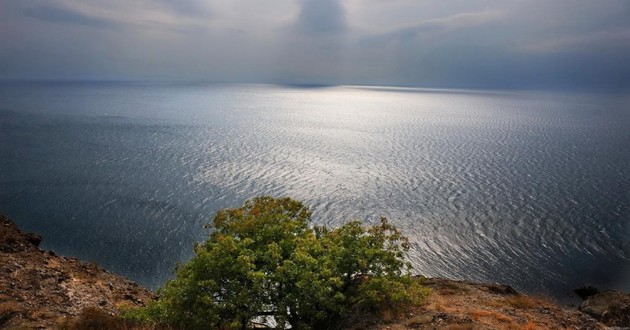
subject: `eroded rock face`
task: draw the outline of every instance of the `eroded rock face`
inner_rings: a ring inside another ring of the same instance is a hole
[[[630,294],[614,291],[608,291],[589,296],[580,306],[578,310],[590,315],[606,325],[614,327],[630,327]]]
[[[30,233],[22,233],[13,222],[0,214],[0,252],[11,253],[11,252],[28,251],[37,249],[42,239],[42,237],[36,234]]]
[[[152,292],[125,278],[111,273],[95,265],[81,262],[77,259],[58,256],[51,252],[41,250],[38,246],[42,239],[39,235],[21,232],[11,220],[0,214],[0,328],[22,327],[29,328],[50,328],[64,318],[78,315],[84,308],[95,307],[109,314],[116,314],[121,306],[141,306],[155,297]]]

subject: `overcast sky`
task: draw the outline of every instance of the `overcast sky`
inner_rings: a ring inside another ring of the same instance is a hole
[[[434,87],[520,88],[630,88],[630,1],[541,0],[522,1],[488,0],[203,0],[0,0],[0,79],[182,80],[233,82],[408,85]]]

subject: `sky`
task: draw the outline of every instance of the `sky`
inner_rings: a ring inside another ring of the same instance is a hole
[[[392,85],[402,86],[474,88],[523,88],[630,89],[630,1],[596,0],[465,0],[103,0],[0,0],[0,80],[103,80],[194,81],[249,83]]]

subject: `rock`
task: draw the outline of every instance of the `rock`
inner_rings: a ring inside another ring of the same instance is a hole
[[[39,247],[40,244],[42,240],[42,236],[32,233],[25,233],[24,236],[26,241],[31,244],[35,246],[35,247]]]
[[[0,215],[0,252],[5,252],[9,253],[21,251],[36,250],[40,243],[43,238],[39,235],[31,233],[22,233],[15,224],[9,218]]]
[[[493,284],[488,286],[489,291],[495,293],[506,295],[515,295],[519,293],[509,285]]]
[[[586,285],[579,288],[577,288],[573,291],[583,300],[589,297],[597,294],[601,292],[596,288],[590,285]]]
[[[31,329],[54,329],[60,318],[79,315],[85,308],[95,308],[109,315],[119,313],[117,306],[133,304],[142,306],[142,302],[151,300],[154,296],[150,291],[124,278],[105,271],[99,267],[81,262],[75,258],[62,257],[40,249],[41,236],[22,232],[10,219],[0,215],[0,328]],[[120,297],[125,293],[129,296],[123,301]],[[111,290],[102,290],[108,286]]]
[[[438,324],[463,324],[472,323],[472,319],[466,316],[462,317],[457,315],[442,312],[435,314],[432,318],[431,323]]]
[[[596,294],[589,297],[580,305],[579,310],[589,315],[607,325],[613,327],[630,327],[630,294],[613,291],[608,291]]]

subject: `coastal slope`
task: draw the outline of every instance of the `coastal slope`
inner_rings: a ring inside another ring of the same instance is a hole
[[[381,321],[376,321],[374,325],[369,325],[373,320],[358,321],[355,329],[401,330],[406,329],[457,329],[461,330],[472,329],[478,330],[493,329],[566,329],[587,330],[606,329],[607,327],[590,316],[581,312],[576,309],[560,306],[546,298],[534,297],[519,293],[509,286],[505,285],[482,283],[435,278],[428,278],[423,281],[423,285],[432,289],[424,305],[414,307],[403,316],[389,320],[387,315],[378,316]]]
[[[31,329],[52,328],[66,319],[79,315],[85,308],[94,307],[112,315],[116,314],[122,306],[142,306],[154,297],[152,292],[125,278],[110,272],[96,265],[79,261],[75,258],[59,256],[50,251],[44,251],[38,247],[42,239],[39,235],[21,232],[11,220],[0,214],[0,328],[22,327]]]
[[[74,258],[59,256],[52,252],[40,249],[41,235],[21,232],[8,217],[0,215],[0,328],[15,328],[44,329],[55,328],[72,320],[80,320],[86,310],[93,310],[109,319],[103,321],[115,328],[117,321],[112,317],[119,313],[122,307],[140,307],[155,298],[155,294],[130,280],[112,273],[94,264],[82,262]],[[524,295],[505,285],[477,283],[436,278],[419,278],[420,282],[432,290],[423,305],[411,307],[404,315],[387,314],[359,315],[349,323],[351,329],[537,329],[605,329],[606,325],[574,308],[560,306],[547,299]],[[627,326],[629,321],[624,316],[630,308],[630,295],[616,292],[595,293],[583,305],[586,312],[606,322],[608,326]],[[606,298],[614,294],[614,303],[626,301],[623,306],[615,307]],[[128,329],[127,324],[123,324],[120,328]]]

